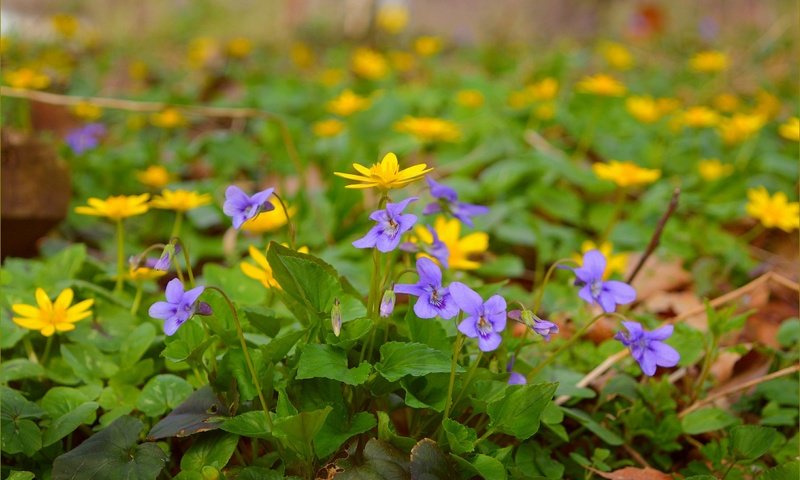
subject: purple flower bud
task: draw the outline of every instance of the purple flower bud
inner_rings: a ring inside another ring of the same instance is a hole
[[[422,213],[428,215],[444,211],[449,213],[466,225],[472,227],[473,223],[471,217],[488,213],[489,211],[488,207],[458,201],[458,197],[455,190],[433,180],[430,176],[426,176],[426,180],[429,185],[431,195],[439,201],[426,205]]]
[[[507,364],[507,368],[506,369],[510,374],[508,381],[508,385],[524,385],[528,383],[526,377],[519,373],[512,371],[513,367],[515,363],[515,356],[512,354]]]
[[[205,316],[209,316],[213,314],[212,308],[211,307],[208,303],[204,302],[199,302],[197,306],[197,309],[195,313],[198,315]]]
[[[381,301],[380,308],[380,317],[389,317],[393,311],[395,306],[396,297],[395,292],[391,289],[387,289],[384,293]]]
[[[339,299],[335,297],[333,306],[331,312],[331,322],[333,333],[338,338],[341,332],[342,322],[341,308]]]

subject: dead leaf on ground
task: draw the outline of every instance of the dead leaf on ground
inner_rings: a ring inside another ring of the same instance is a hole
[[[595,469],[590,469],[600,477],[612,480],[671,480],[672,476],[668,474],[652,468],[644,468],[627,467],[611,472],[602,472]]]
[[[679,259],[671,260],[664,260],[652,255],[645,263],[632,285],[637,290],[637,300],[644,301],[655,295],[660,293],[678,290],[692,282],[692,277],[691,273],[684,269]],[[634,266],[638,263],[638,258],[632,257],[629,261],[629,265]]]

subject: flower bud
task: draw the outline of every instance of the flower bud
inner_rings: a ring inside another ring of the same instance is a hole
[[[381,301],[380,308],[380,317],[389,317],[393,311],[395,306],[396,297],[395,292],[391,289],[387,289],[384,293]]]
[[[336,337],[340,336],[342,323],[341,308],[340,302],[338,298],[335,298],[333,306],[331,312],[331,324],[333,332]]]

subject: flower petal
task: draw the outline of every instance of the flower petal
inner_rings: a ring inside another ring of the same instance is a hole
[[[496,350],[502,342],[502,336],[496,332],[492,332],[485,336],[478,336],[478,345],[480,349],[484,352],[488,352]]]
[[[654,360],[657,365],[665,367],[672,367],[678,364],[680,357],[679,353],[672,347],[659,341],[652,341],[649,346],[650,353],[654,356]]]
[[[458,326],[458,330],[467,337],[474,338],[479,336],[479,333],[477,329],[477,321],[475,317],[469,316],[460,322]]]
[[[611,294],[616,304],[627,304],[633,302],[636,298],[636,292],[634,288],[624,282],[616,281],[607,281],[603,283],[603,290]]]
[[[165,295],[168,302],[175,304],[179,303],[183,297],[184,289],[183,285],[179,279],[175,278],[168,283],[165,290]]]
[[[54,309],[61,309],[66,310],[72,302],[74,295],[74,291],[70,288],[65,289],[59,294],[54,303]]]
[[[419,283],[425,285],[441,286],[442,282],[442,273],[440,269],[432,260],[423,257],[416,260],[416,267],[419,274]]]
[[[668,339],[672,334],[674,329],[674,325],[666,325],[651,332],[646,333],[646,337],[650,340],[661,341]]]
[[[175,304],[170,303],[161,301],[155,303],[149,308],[148,313],[150,317],[160,319],[167,319],[175,315],[177,308]]]
[[[34,330],[39,330],[48,324],[39,318],[30,318],[12,317],[13,322],[22,327],[27,329]]]
[[[433,306],[430,302],[430,297],[426,295],[421,295],[418,299],[414,306],[414,313],[420,318],[427,319],[434,318],[439,314],[439,310]]]
[[[40,313],[39,309],[31,305],[23,304],[12,304],[12,310],[16,313],[25,317],[34,318],[38,318]]]
[[[200,295],[204,292],[205,288],[204,286],[199,286],[185,292],[183,295],[182,301],[191,305],[192,305],[196,302]]]
[[[480,295],[462,283],[458,282],[453,282],[449,285],[448,289],[451,296],[460,309],[469,315],[477,317],[482,313],[481,310],[483,303],[482,299]]]
[[[36,301],[40,308],[48,310],[48,311],[52,309],[52,303],[50,299],[44,290],[38,287],[35,292]]]

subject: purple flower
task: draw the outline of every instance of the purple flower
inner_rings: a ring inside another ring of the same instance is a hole
[[[470,204],[458,201],[458,197],[455,190],[439,183],[433,180],[430,176],[426,176],[426,180],[429,185],[431,195],[439,201],[424,206],[423,214],[428,215],[444,211],[449,213],[466,225],[472,227],[473,223],[471,217],[485,214],[489,212],[489,208],[485,206]]]
[[[603,254],[597,250],[590,250],[584,254],[581,267],[572,269],[577,277],[575,285],[582,285],[579,294],[580,298],[589,303],[596,303],[606,312],[614,312],[617,305],[632,303],[636,297],[636,292],[630,285],[619,281],[603,281],[603,276],[606,266],[606,260]]]
[[[512,354],[507,364],[507,368],[506,369],[510,374],[507,384],[512,385],[523,385],[527,384],[527,380],[525,376],[519,373],[512,371],[513,367],[515,363],[515,356]]]
[[[267,200],[273,194],[274,188],[269,188],[253,195],[249,196],[238,187],[232,185],[227,188],[225,193],[226,199],[223,206],[223,212],[232,218],[233,227],[238,230],[243,223],[253,218],[259,213],[273,210],[275,206]]]
[[[391,289],[387,289],[384,293],[381,300],[379,312],[381,317],[389,317],[393,311],[395,306],[396,298],[395,292]]]
[[[448,288],[443,287],[441,270],[433,261],[427,258],[419,258],[416,263],[419,279],[416,284],[397,284],[394,288],[394,292],[412,295],[419,297],[414,307],[415,314],[420,318],[432,318],[439,316],[444,319],[453,318],[459,311],[458,305],[454,301]]]
[[[203,292],[206,287],[200,286],[184,292],[184,286],[178,278],[172,280],[167,284],[166,291],[166,301],[160,301],[153,304],[150,308],[148,313],[151,317],[161,319],[165,321],[163,329],[166,335],[170,336],[174,334],[178,328],[196,313],[206,315],[211,313],[209,305],[197,301],[199,297]]]
[[[670,367],[676,366],[680,359],[679,353],[673,348],[662,342],[672,335],[674,326],[670,325],[659,328],[651,332],[645,331],[640,323],[631,321],[622,322],[629,334],[618,332],[614,338],[630,349],[631,354],[637,362],[645,375],[654,376],[657,366]]]
[[[91,123],[76,129],[71,130],[67,135],[65,140],[69,147],[76,155],[80,155],[89,150],[96,148],[99,144],[100,140],[106,133],[106,129],[104,125],[97,123]]]
[[[531,311],[526,309],[521,310],[513,310],[508,313],[508,317],[525,325],[536,333],[542,336],[545,341],[550,341],[550,336],[559,333],[559,327],[554,323],[540,318]]]
[[[496,295],[492,296],[484,303],[479,294],[460,282],[452,282],[449,287],[450,294],[458,306],[467,316],[458,326],[458,330],[469,338],[478,338],[478,347],[485,352],[493,351],[500,345],[502,338],[499,332],[504,331],[506,324],[506,303],[502,296]]]
[[[352,243],[354,247],[361,248],[370,248],[375,247],[381,252],[386,253],[392,251],[397,248],[400,242],[401,235],[411,229],[415,223],[417,219],[416,215],[410,214],[402,214],[403,211],[410,202],[417,200],[417,197],[410,197],[398,203],[387,203],[385,210],[378,210],[372,213],[369,218],[377,223],[364,237]]]
[[[425,225],[432,237],[432,244],[427,244],[420,242],[404,242],[400,244],[399,248],[404,251],[414,253],[420,252],[421,251],[433,257],[446,269],[448,268],[449,252],[447,245],[439,239],[439,237],[435,229],[428,225]]]

